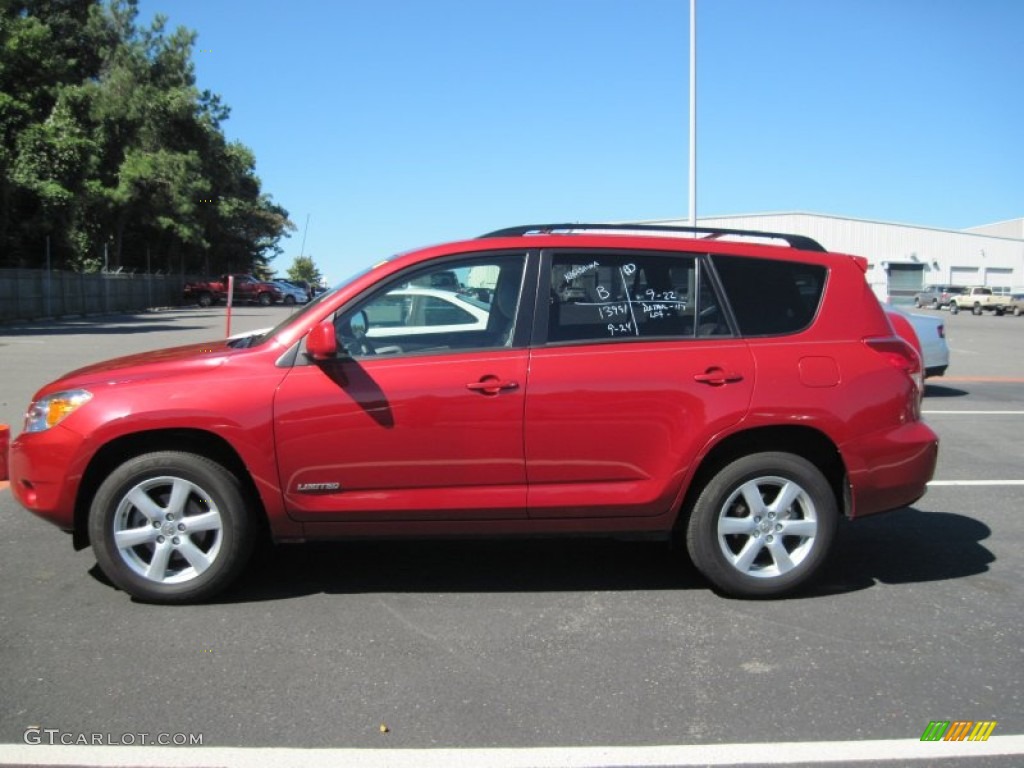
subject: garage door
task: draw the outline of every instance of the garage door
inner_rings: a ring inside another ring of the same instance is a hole
[[[956,285],[967,286],[980,285],[979,272],[979,268],[975,267],[951,267],[951,274],[950,283]]]
[[[985,276],[985,285],[995,288],[1002,288],[1008,291],[1013,284],[1013,270],[1006,268],[987,268]]]
[[[923,264],[916,263],[900,264],[894,264],[890,263],[888,267],[888,293],[891,303],[896,304],[910,303],[914,295],[923,289]]]

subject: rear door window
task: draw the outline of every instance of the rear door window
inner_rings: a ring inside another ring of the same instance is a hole
[[[700,279],[700,264],[694,256],[656,253],[613,253],[588,251],[584,252],[556,252],[550,255],[547,342],[582,342],[655,338],[693,338],[699,336],[728,335],[729,331],[711,285]]]

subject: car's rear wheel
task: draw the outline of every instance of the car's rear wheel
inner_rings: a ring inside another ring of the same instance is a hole
[[[940,309],[940,305],[939,301],[936,297],[934,300],[933,298],[930,305],[932,309],[936,309],[936,310]]]
[[[272,302],[272,296],[268,293],[264,292],[259,294],[257,298],[258,304],[261,306],[269,306]]]
[[[700,493],[688,520],[687,545],[694,564],[712,584],[724,593],[739,597],[776,597],[791,592],[808,581],[824,562],[836,530],[838,514],[834,493],[820,470],[801,456],[780,452],[764,452],[737,459],[720,470]]]
[[[238,480],[221,465],[203,456],[182,452],[166,451],[141,455],[122,463],[100,486],[90,508],[89,531],[96,559],[107,577],[126,592],[147,602],[180,603],[206,600],[230,584],[244,566],[252,548],[254,533]]]
[[[972,309],[972,313],[977,316],[979,316],[984,312],[979,304],[974,304]]]

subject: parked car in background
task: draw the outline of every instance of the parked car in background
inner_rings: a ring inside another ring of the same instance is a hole
[[[997,315],[1004,315],[1010,300],[1010,296],[1006,294],[995,294],[991,288],[984,286],[973,286],[965,289],[962,293],[950,297],[949,308],[951,313],[956,314],[963,310],[969,310],[975,315],[980,315],[986,311],[992,312]]]
[[[908,334],[908,325],[917,340],[915,345],[922,356],[926,377],[943,376],[949,366],[950,352],[945,333],[945,325],[941,317],[907,312],[897,307],[886,304],[885,308],[896,330],[906,338]]]
[[[965,286],[952,285],[935,285],[926,287],[923,291],[916,294],[914,298],[914,306],[918,308],[928,307],[934,309],[939,309],[948,306],[951,298],[955,295],[962,293],[965,289]]]
[[[412,285],[389,291],[367,305],[365,309],[367,320],[366,337],[374,339],[400,336],[415,337],[414,343],[421,348],[431,345],[444,345],[453,333],[487,330],[490,314],[490,305],[471,295],[463,295],[453,291],[419,287]],[[404,351],[393,346],[390,352]]]
[[[910,505],[924,494],[937,462],[938,438],[922,417],[923,368],[914,344],[897,334],[866,282],[867,258],[831,253],[806,236],[650,225],[564,224],[516,227],[395,256],[303,306],[265,333],[114,359],[67,374],[37,391],[10,454],[10,488],[20,505],[72,534],[75,547],[92,546],[99,567],[112,583],[141,600],[174,604],[209,599],[238,578],[263,531],[281,543],[357,537],[577,535],[640,536],[677,540],[707,581],[724,594],[754,598],[779,597],[807,584],[825,563],[841,517],[858,518]],[[462,306],[461,291],[487,286],[489,299],[480,315]],[[419,298],[441,298],[442,323],[431,325],[427,301],[416,316]],[[389,317],[386,337],[370,336],[382,308]]]
[[[1010,312],[1015,316],[1020,316],[1024,311],[1024,292],[1015,292],[1010,295],[1010,300],[1006,307],[1006,311]]]
[[[282,296],[282,302],[287,305],[293,305],[301,303],[305,303],[310,299],[308,291],[287,281],[281,280],[274,280],[270,283],[278,288]]]
[[[218,279],[203,281],[190,281],[185,284],[183,294],[186,301],[193,301],[203,308],[227,299],[229,281],[233,286],[233,303],[251,302],[266,306],[282,301],[283,296],[280,290],[274,285],[247,274],[237,274],[233,275],[223,275]]]

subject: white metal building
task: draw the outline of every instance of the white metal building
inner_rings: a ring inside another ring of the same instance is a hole
[[[922,287],[936,284],[985,285],[1008,292],[1024,290],[1024,218],[991,224],[964,230],[948,230],[801,212],[750,214],[699,218],[698,223],[702,226],[784,232],[809,236],[831,251],[860,255],[869,259],[868,280],[880,299],[900,303],[908,302]],[[686,225],[685,219],[656,222]]]

